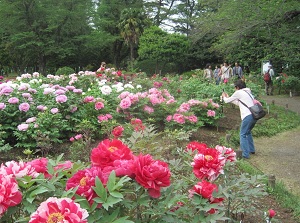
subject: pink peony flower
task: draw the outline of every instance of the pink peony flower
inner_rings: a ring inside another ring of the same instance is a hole
[[[56,98],[56,102],[59,103],[65,103],[68,99],[66,95],[58,95]]]
[[[19,131],[27,131],[29,127],[29,125],[25,123],[18,125],[17,127]]]
[[[19,99],[15,97],[12,97],[8,99],[8,103],[13,104],[18,104],[19,103]]]
[[[30,109],[30,105],[27,103],[21,103],[19,106],[19,110],[25,112],[26,112]]]
[[[193,115],[188,116],[184,117],[191,122],[194,123],[196,123],[198,120],[197,116]]]
[[[0,218],[7,210],[10,207],[18,205],[22,200],[22,195],[20,191],[19,190],[17,181],[11,176],[4,174],[5,175],[0,174]]]
[[[30,117],[32,118],[28,118],[26,121],[26,123],[32,123],[36,121],[36,117]]]
[[[203,179],[207,179],[210,181],[214,181],[219,175],[224,173],[223,167],[224,167],[226,160],[225,158],[218,150],[210,148],[206,148],[208,149],[201,151],[201,153],[196,154],[194,158],[194,160],[191,164],[193,167],[193,171],[196,177],[203,180]]]
[[[36,211],[30,217],[29,223],[52,223],[56,222],[81,223],[85,223],[89,222],[87,220],[88,214],[87,210],[81,208],[80,205],[69,198],[59,198],[51,197],[46,200],[47,201],[42,202]]]
[[[81,139],[82,138],[82,134],[77,134],[74,138],[77,140]]]
[[[207,116],[211,117],[215,117],[215,111],[212,110],[208,110],[207,112]]]
[[[184,124],[185,123],[185,119],[183,115],[178,113],[177,113],[173,115],[173,120],[176,122],[180,124]]]
[[[140,154],[135,160],[135,179],[139,184],[148,189],[148,192],[151,197],[156,198],[160,197],[160,191],[161,187],[166,187],[170,185],[170,181],[171,173],[168,167],[168,164],[162,161],[158,160],[154,160],[149,154],[145,155]]]
[[[37,110],[42,111],[48,110],[47,109],[47,107],[42,105],[38,105],[37,108]]]
[[[5,103],[0,103],[0,110],[1,110],[5,109],[6,105]]]
[[[26,175],[31,176],[34,178],[38,176],[39,175],[35,169],[34,167],[33,167],[29,164],[22,161],[18,162],[14,161],[10,161],[3,164],[2,163],[0,170],[0,174],[13,176],[14,177],[20,178],[26,176]]]
[[[146,105],[144,107],[144,111],[148,113],[149,114],[153,113],[154,111],[155,110],[151,107]]]
[[[49,111],[53,114],[55,114],[59,112],[58,108],[53,108]]]
[[[44,174],[46,178],[50,178],[50,174],[48,173],[48,169],[47,167],[48,163],[48,159],[43,157],[44,158],[41,158],[35,159],[29,162],[27,162],[27,164],[34,168],[37,173]]]
[[[128,109],[131,105],[131,100],[129,98],[125,98],[121,100],[120,105],[119,105],[121,109]]]
[[[95,103],[95,110],[99,110],[103,108],[104,108],[104,103],[99,101]]]
[[[93,198],[97,197],[97,193],[91,188],[95,186],[95,180],[97,176],[100,179],[103,184],[106,184],[107,180],[108,179],[103,176],[103,173],[101,169],[97,167],[93,167],[89,168],[85,168],[87,169],[77,171],[72,177],[67,180],[66,185],[66,190],[67,190],[78,187],[78,188],[75,193],[86,198],[90,203],[91,205],[93,202]]]
[[[236,152],[231,148],[227,148],[224,146],[220,146],[218,145],[214,148],[217,150],[226,158],[226,161],[232,162],[236,161]]]
[[[76,138],[72,137],[69,139],[71,142],[75,141],[75,139]]]
[[[168,115],[166,119],[167,122],[170,122],[172,119],[173,118],[172,115]]]
[[[86,96],[83,101],[85,102],[83,103],[86,103],[95,102],[95,98],[92,96]]]
[[[108,117],[105,115],[99,115],[97,118],[99,123],[103,122],[104,121],[108,121]]]

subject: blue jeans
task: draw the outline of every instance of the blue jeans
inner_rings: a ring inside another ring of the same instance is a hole
[[[255,152],[255,149],[253,139],[251,132],[257,121],[257,120],[254,119],[252,115],[247,115],[242,121],[240,129],[240,147],[242,151],[242,156],[245,158],[249,158],[251,152]]]

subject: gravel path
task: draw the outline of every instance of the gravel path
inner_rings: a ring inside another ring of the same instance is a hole
[[[256,154],[251,156],[249,161],[255,166],[261,170],[267,175],[275,175],[277,181],[282,181],[289,190],[293,193],[300,196],[300,129],[300,125],[298,128],[288,131],[279,134],[273,137],[265,137],[255,138],[254,141],[256,149]],[[278,95],[280,96],[264,96],[261,98],[271,105],[272,102],[278,105],[286,107],[291,110],[300,114],[300,96],[293,97],[285,96]]]

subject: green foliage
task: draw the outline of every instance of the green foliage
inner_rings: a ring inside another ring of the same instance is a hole
[[[58,75],[69,75],[75,73],[74,69],[70,67],[61,67],[60,69],[59,67],[55,74]]]

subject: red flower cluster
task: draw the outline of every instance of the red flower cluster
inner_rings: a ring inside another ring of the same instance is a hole
[[[131,124],[134,128],[134,130],[138,132],[138,131],[142,131],[146,128],[145,127],[140,119],[133,119],[131,120]]]
[[[107,178],[111,171],[114,170],[117,176],[128,176],[134,179],[145,188],[148,189],[149,195],[154,198],[160,197],[160,191],[161,187],[166,187],[170,185],[170,178],[171,174],[167,164],[165,162],[158,160],[154,160],[149,154],[145,155],[134,156],[129,148],[119,140],[115,139],[111,140],[106,139],[100,143],[97,147],[92,150],[91,157],[91,162],[94,167],[100,168],[105,178]]]
[[[116,139],[122,136],[124,129],[122,126],[118,126],[116,127],[112,130],[112,134],[114,137]]]

